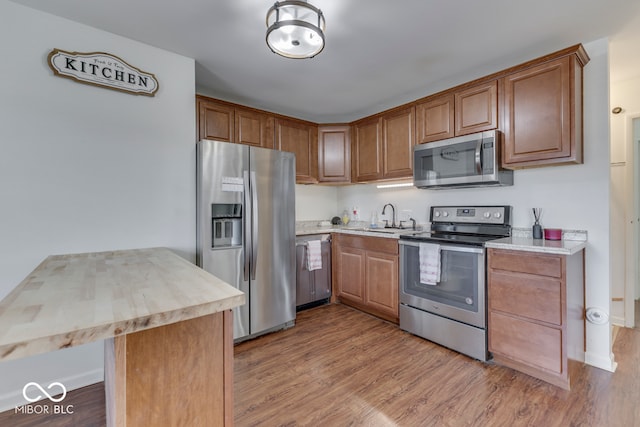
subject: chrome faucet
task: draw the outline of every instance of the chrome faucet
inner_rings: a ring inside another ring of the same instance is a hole
[[[395,219],[396,215],[395,214],[395,208],[392,204],[388,203],[383,206],[382,215],[384,215],[387,206],[390,206],[392,210],[392,223],[390,227],[391,228],[396,228],[396,224]],[[388,222],[387,220],[385,227],[388,228],[389,228]]]

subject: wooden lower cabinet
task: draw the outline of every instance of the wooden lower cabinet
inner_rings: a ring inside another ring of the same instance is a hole
[[[488,249],[488,339],[489,349],[497,363],[505,365],[566,389],[570,388],[569,359],[584,362],[584,250],[570,256],[498,249]]]
[[[332,252],[332,269],[334,293],[337,300],[345,304],[353,306],[361,310],[393,322],[398,323],[398,243],[396,239],[349,235],[337,233],[333,235]]]

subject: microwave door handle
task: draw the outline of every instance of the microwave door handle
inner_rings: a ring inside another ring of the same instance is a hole
[[[475,151],[475,160],[476,172],[478,175],[482,175],[482,161],[481,161],[482,140],[478,140]]]

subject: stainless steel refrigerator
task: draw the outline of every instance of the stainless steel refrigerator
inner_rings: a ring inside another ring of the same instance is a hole
[[[247,304],[234,309],[234,339],[238,341],[292,325],[295,319],[295,156],[291,153],[225,142],[202,140],[197,145],[197,262],[200,267],[245,292]]]

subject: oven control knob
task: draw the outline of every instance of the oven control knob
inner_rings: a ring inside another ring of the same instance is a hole
[[[450,214],[446,211],[444,211],[443,214],[444,217],[448,217],[449,215]]]
[[[491,217],[491,213],[489,212],[485,212],[484,215],[484,217],[488,219],[489,218]]]
[[[434,211],[434,216],[436,217],[440,217],[441,213],[438,211]]]
[[[496,218],[501,218],[501,216],[502,216],[500,212],[495,212],[493,216]]]

